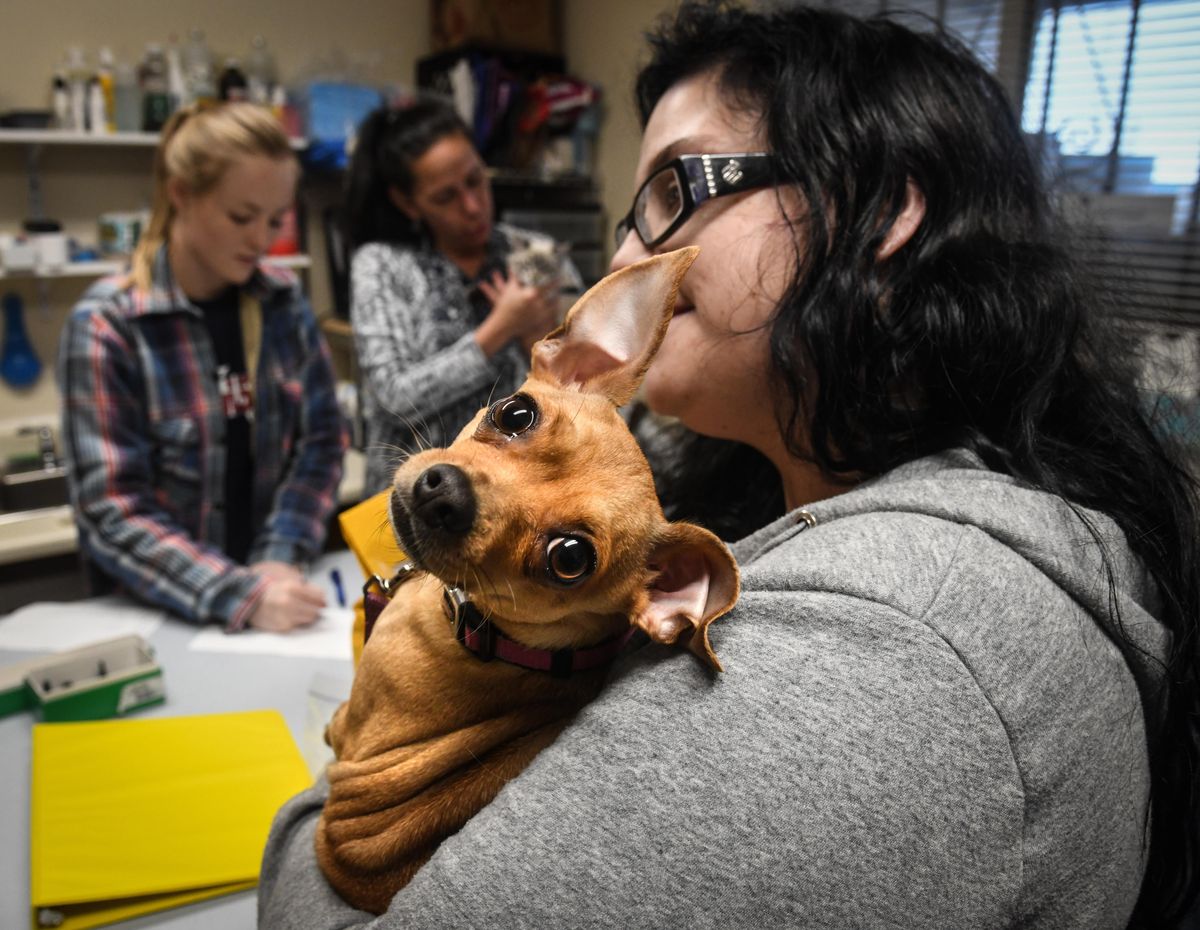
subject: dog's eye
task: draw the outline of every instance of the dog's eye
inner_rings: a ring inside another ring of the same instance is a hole
[[[552,580],[560,584],[572,585],[582,581],[593,573],[596,567],[596,555],[593,546],[585,539],[575,536],[560,536],[549,539],[546,550],[547,570]]]
[[[494,404],[489,415],[494,426],[503,433],[515,435],[525,432],[534,426],[538,418],[537,408],[532,399],[522,394],[518,394]]]

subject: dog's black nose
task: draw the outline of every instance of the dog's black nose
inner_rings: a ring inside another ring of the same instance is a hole
[[[476,513],[476,502],[470,481],[465,473],[457,467],[449,464],[437,464],[425,470],[415,481],[412,494],[414,515],[430,529],[454,536],[465,536],[473,526]]]

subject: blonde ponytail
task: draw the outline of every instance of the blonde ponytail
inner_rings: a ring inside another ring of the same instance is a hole
[[[240,157],[259,156],[282,160],[295,158],[288,139],[277,119],[266,107],[245,101],[218,105],[191,105],[176,112],[164,126],[154,157],[151,217],[131,258],[131,277],[134,288],[148,292],[153,286],[154,262],[160,249],[167,241],[174,216],[169,190],[169,182],[178,178],[192,195],[203,195],[218,185],[231,164]]]

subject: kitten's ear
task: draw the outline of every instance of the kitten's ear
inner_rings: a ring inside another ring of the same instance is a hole
[[[673,313],[680,282],[700,251],[693,246],[643,260],[605,277],[585,293],[569,311],[563,325],[533,346],[531,377],[563,387],[575,386],[582,390],[605,395],[618,407],[632,399],[661,343]]]

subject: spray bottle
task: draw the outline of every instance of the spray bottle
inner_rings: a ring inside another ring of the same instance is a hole
[[[185,79],[177,37],[172,34],[166,53],[167,79],[167,87],[169,102],[169,109],[172,113],[182,107],[191,103],[192,99]]]
[[[267,47],[265,38],[259,34],[252,38],[251,51],[246,64],[246,76],[248,81],[249,99],[253,102],[261,104],[270,104],[272,89],[275,82],[275,66],[273,58]]]
[[[90,134],[105,134],[109,131],[103,91],[98,77],[92,77],[88,82],[86,92],[87,118],[87,129]]]
[[[214,103],[217,99],[217,92],[214,63],[202,30],[192,29],[189,34],[188,41],[183,51],[183,67],[185,80],[188,86],[188,94],[191,100],[200,103]]]
[[[140,76],[143,109],[142,130],[148,132],[160,131],[170,115],[170,105],[168,95],[166,59],[161,45],[157,43],[147,43],[141,67]]]
[[[102,47],[99,52],[99,64],[96,76],[100,89],[103,104],[105,131],[110,132],[116,132],[115,68],[112,50],[108,47]],[[92,131],[98,131],[94,126]]]
[[[68,49],[66,66],[69,101],[70,129],[79,132],[85,131],[87,123],[87,85],[91,76],[87,70],[83,49],[78,46],[73,46]]]
[[[52,84],[52,106],[54,125],[57,129],[68,130],[72,128],[71,117],[69,87],[64,68],[61,67],[55,71]]]

